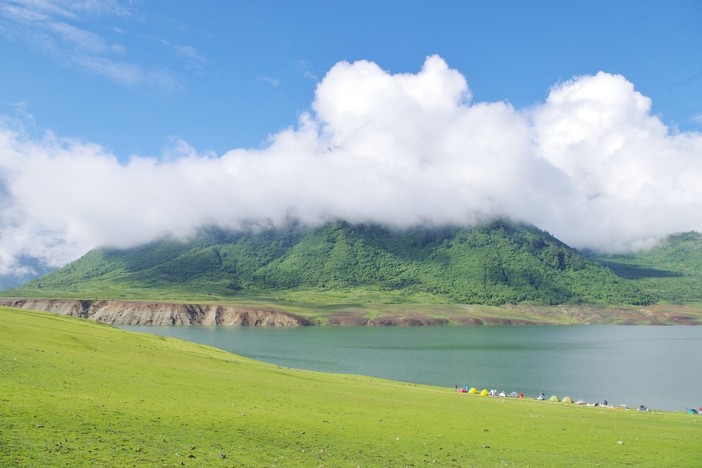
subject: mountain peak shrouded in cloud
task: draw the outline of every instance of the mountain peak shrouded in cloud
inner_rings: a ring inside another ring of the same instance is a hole
[[[336,63],[318,85],[310,112],[302,114],[297,125],[272,135],[264,149],[235,149],[220,155],[202,154],[181,140],[159,158],[136,156],[124,162],[97,144],[54,137],[33,138],[7,124],[0,126],[0,275],[18,269],[18,258],[29,256],[58,267],[97,246],[128,247],[164,236],[186,237],[207,224],[233,229],[252,224],[281,225],[294,219],[312,225],[340,219],[353,223],[374,222],[402,228],[420,224],[469,225],[496,216],[532,223],[575,247],[619,251],[645,246],[670,233],[702,229],[702,134],[671,132],[651,110],[651,101],[622,76],[601,72],[554,85],[544,102],[527,109],[516,109],[507,102],[479,102],[472,96],[466,78],[438,56],[430,56],[417,74],[392,74],[369,61]]]

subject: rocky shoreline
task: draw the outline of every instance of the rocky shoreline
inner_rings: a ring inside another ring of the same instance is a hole
[[[656,305],[645,307],[611,307],[607,308],[583,305],[543,306],[525,305],[511,305],[479,311],[469,311],[446,309],[434,309],[429,313],[420,307],[403,306],[375,317],[362,307],[350,307],[327,311],[323,319],[309,318],[275,306],[242,304],[209,304],[145,301],[53,299],[27,298],[0,298],[0,305],[22,309],[44,311],[79,317],[115,325],[185,326],[190,325],[274,327],[293,327],[318,325],[341,326],[427,326],[536,325],[578,324],[665,325],[702,325],[702,315],[699,306],[674,306]]]
[[[281,309],[241,305],[227,305],[138,301],[50,299],[0,299],[0,305],[19,309],[43,311],[84,318],[113,325],[185,326],[190,325],[274,327],[288,327],[311,326],[320,324],[307,318]],[[450,320],[443,318],[431,317],[421,313],[411,312],[400,315],[389,315],[372,318],[368,318],[361,314],[330,314],[325,321],[326,326],[443,326],[453,324]],[[479,325],[526,325],[537,323],[524,320],[514,320],[494,318],[479,319],[470,317],[454,319],[455,324],[472,326]]]
[[[309,319],[284,311],[271,308],[207,304],[195,304],[125,301],[101,300],[9,299],[0,299],[0,305],[22,309],[44,311],[84,318],[114,325],[160,325],[164,326],[185,325],[257,326],[288,327],[313,325]]]

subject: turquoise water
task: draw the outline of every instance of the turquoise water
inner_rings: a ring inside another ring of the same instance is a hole
[[[542,393],[592,402],[607,400],[609,404],[633,407],[643,404],[655,409],[681,411],[702,405],[702,373],[699,363],[702,352],[702,327],[600,326],[474,327],[317,327],[285,328],[169,327],[125,326],[121,328],[180,338],[213,346],[252,358],[289,367],[329,372],[368,375],[403,381],[449,387],[467,385],[482,388],[522,392],[530,398]]]

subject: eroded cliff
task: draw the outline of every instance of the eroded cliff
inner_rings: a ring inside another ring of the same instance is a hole
[[[143,302],[131,301],[28,299],[0,299],[0,305],[30,310],[38,310],[85,318],[114,325],[211,325],[234,326],[283,326],[288,327],[313,325],[308,319],[282,310],[260,307],[236,305],[195,304]]]

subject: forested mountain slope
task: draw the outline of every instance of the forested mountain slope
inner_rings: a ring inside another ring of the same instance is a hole
[[[592,257],[611,269],[620,276],[628,279],[634,284],[663,301],[673,303],[689,303],[702,302],[702,234],[695,232],[688,232],[670,236],[662,242],[652,248],[631,254],[619,255],[601,255]]]
[[[469,229],[453,227],[394,230],[376,225],[354,225],[338,222],[315,228],[296,226],[258,231],[229,232],[218,229],[206,229],[190,241],[163,240],[130,249],[96,249],[63,268],[6,293],[20,296],[83,297],[184,298],[192,297],[233,298],[259,297],[306,302],[440,302],[498,304],[528,302],[551,304],[582,302],[617,304],[644,304],[656,299],[636,285],[535,227],[504,222],[495,222]]]

